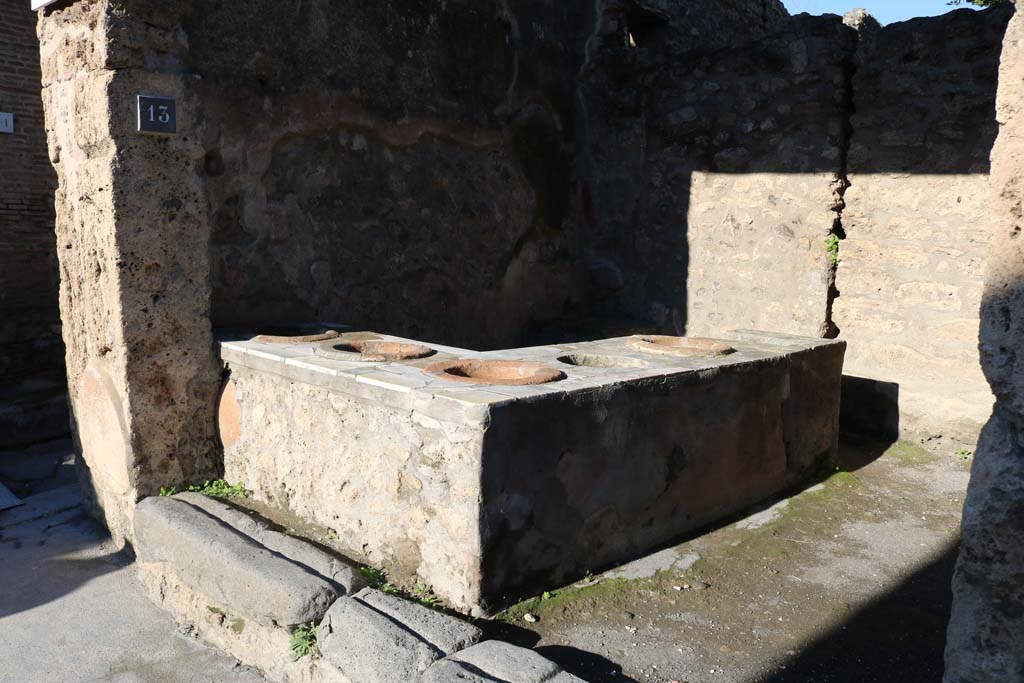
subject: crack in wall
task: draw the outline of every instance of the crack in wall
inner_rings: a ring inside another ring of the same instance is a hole
[[[860,48],[861,35],[858,31],[857,48],[842,63],[843,75],[839,108],[842,118],[841,131],[839,137],[839,167],[833,183],[834,202],[832,208],[835,216],[826,240],[831,260],[828,276],[828,285],[825,316],[822,336],[829,339],[837,338],[841,331],[833,319],[833,310],[835,301],[841,294],[837,286],[837,278],[840,261],[841,242],[847,237],[842,218],[846,207],[845,196],[851,184],[848,174],[848,165],[851,142],[854,132],[852,118],[856,108],[853,81],[857,68],[855,56]]]

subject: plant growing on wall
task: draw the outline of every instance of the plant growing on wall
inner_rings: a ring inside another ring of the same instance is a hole
[[[830,263],[833,267],[839,265],[839,246],[840,240],[838,236],[834,234],[830,234],[826,240],[826,247]]]

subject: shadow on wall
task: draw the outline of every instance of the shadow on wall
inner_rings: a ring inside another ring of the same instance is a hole
[[[898,440],[900,433],[899,384],[844,374],[842,384],[840,415],[840,430],[845,433],[872,433],[892,441]]]
[[[606,48],[596,53],[583,72],[582,84],[589,143],[582,166],[583,245],[594,302],[581,327],[608,320],[615,329],[641,328],[674,333],[706,334],[732,327],[756,327],[778,331],[833,336],[838,332],[831,320],[835,263],[827,242],[844,239],[845,194],[852,174],[985,175],[995,134],[994,103],[1000,39],[1010,12],[998,8],[980,13],[964,10],[881,29],[861,24],[860,31],[843,24],[841,17],[798,15],[778,24],[772,33],[724,48],[701,49],[702,36],[649,49]],[[955,179],[937,179],[939,195],[955,195]],[[895,206],[909,197],[891,197]]]
[[[942,679],[945,637],[952,601],[950,585],[958,549],[954,544],[886,594],[852,615],[818,640],[803,648],[799,654],[785,664],[786,669],[767,679],[758,679],[758,683],[805,683],[809,681],[827,681],[831,683],[863,683],[867,682],[934,683]]]
[[[569,255],[575,251],[572,158],[576,147],[575,82],[596,3],[535,0],[495,3],[459,2],[438,13],[436,2],[405,3],[400,12],[390,3],[340,1],[291,4],[268,0],[254,0],[241,8],[195,0],[185,21],[192,67],[204,77],[201,95],[209,130],[206,169],[211,221],[212,318],[215,326],[250,325],[300,319],[331,321],[466,348],[505,348],[521,344],[528,319],[555,319],[579,297]],[[256,127],[246,111],[265,111]]]
[[[507,17],[472,3],[443,15],[437,25],[419,8],[392,22],[385,5],[313,2],[297,12],[263,1],[221,22],[208,2],[186,22],[192,67],[203,76],[203,105],[210,131],[205,168],[210,202],[214,325],[268,323],[286,317],[337,321],[435,342],[482,349],[595,338],[630,332],[707,333],[726,326],[834,336],[830,313],[834,271],[825,242],[840,237],[854,104],[866,111],[898,92],[899,116],[860,171],[922,172],[922,156],[941,151],[932,173],[981,173],[984,155],[962,154],[992,131],[995,67],[980,25],[996,26],[992,13],[963,10],[892,34],[901,66],[877,99],[853,103],[858,33],[835,16],[764,14],[769,3],[616,3],[594,36],[593,4],[522,0]],[[934,78],[936,55],[943,69],[956,62],[956,83]],[[253,30],[243,40],[223,34],[241,21]],[[353,49],[339,52],[329,36],[350,35]],[[240,111],[268,110],[257,128]]]

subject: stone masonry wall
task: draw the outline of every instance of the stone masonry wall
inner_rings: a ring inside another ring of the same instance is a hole
[[[844,404],[844,426],[918,437],[941,435],[970,443],[984,421],[992,398],[978,368],[975,335],[981,291],[982,246],[987,232],[986,160],[995,135],[994,104],[999,46],[1009,8],[959,12],[882,27],[865,14],[785,17],[784,11],[761,15],[724,12],[723,25],[744,16],[750,31],[708,31],[713,10],[648,2],[645,15],[624,8],[615,27],[640,22],[635,36],[609,30],[582,73],[588,148],[583,169],[583,258],[592,291],[585,315],[590,326],[612,331],[642,328],[674,334],[715,335],[738,326],[848,339],[850,346]],[[827,243],[841,239],[837,263]]]
[[[831,271],[825,244],[841,205],[845,125],[848,105],[845,78],[856,44],[856,33],[835,16],[774,17],[764,24],[750,22],[753,31],[725,48],[717,40],[677,54],[672,49],[607,49],[594,58],[585,77],[594,178],[589,256],[603,300],[598,315],[676,334],[718,334],[738,326],[814,335],[826,335]]]
[[[299,11],[275,0],[230,5],[194,0],[182,25],[188,37],[190,68],[202,77],[201,98],[207,126],[203,141],[212,230],[213,317],[215,325],[267,324],[300,319],[332,320],[433,341],[478,348],[514,346],[528,334],[531,324],[556,319],[581,295],[572,254],[579,250],[573,184],[576,103],[575,78],[594,24],[594,3],[563,3],[550,0],[411,2],[309,2]]]
[[[57,299],[57,272],[52,195],[57,180],[47,158],[40,87],[39,45],[35,35],[35,14],[21,0],[0,0],[0,111],[14,114],[14,134],[0,134],[0,387],[27,379],[61,379],[63,374],[63,352],[60,339],[60,320]]]
[[[976,345],[985,246],[992,231],[988,185],[989,154],[996,134],[994,108],[1001,39],[1012,8],[1003,7],[980,12],[966,10],[886,26],[874,36],[873,49],[863,50],[853,81],[855,110],[848,167],[849,186],[843,220],[846,238],[841,244],[834,321],[849,344],[846,374],[871,381],[848,380],[844,409],[848,426],[883,427],[886,431],[924,437],[941,434],[971,443],[989,414],[993,396],[981,372]],[[892,404],[882,410],[877,402]]]
[[[386,569],[397,581],[425,581],[453,604],[466,607],[480,603],[480,570],[479,486],[484,425],[436,419],[423,412],[312,385],[233,364],[231,380],[240,409],[240,439],[225,448],[225,477],[246,483],[256,498],[333,529],[349,557]]]

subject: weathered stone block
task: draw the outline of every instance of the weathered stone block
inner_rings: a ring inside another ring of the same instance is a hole
[[[515,646],[499,641],[486,641],[441,660],[425,671],[420,683],[453,683],[458,682],[479,683],[583,683],[582,679],[565,672],[557,665],[531,650]]]
[[[367,589],[352,597],[339,599],[327,613],[318,630],[318,640],[322,656],[351,680],[363,683],[405,683],[416,680],[434,662],[478,641],[482,635],[479,629],[459,620],[405,600]]]
[[[319,620],[337,596],[336,590],[327,580],[277,553],[273,552],[210,514],[183,501],[164,497],[151,497],[140,502],[136,507],[134,519],[137,551],[142,562],[167,562],[180,577],[196,589],[247,617],[287,625],[302,624]]]
[[[389,617],[415,633],[420,638],[445,654],[452,654],[477,643],[483,637],[480,629],[466,622],[427,608],[405,599],[376,590],[364,589],[354,596],[364,604]]]

